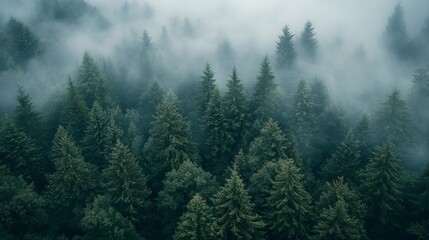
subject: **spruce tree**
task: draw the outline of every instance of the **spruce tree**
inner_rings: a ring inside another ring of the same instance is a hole
[[[376,239],[384,239],[388,237],[392,239],[400,238],[398,226],[399,217],[402,210],[402,193],[400,177],[401,171],[397,157],[392,143],[388,142],[376,148],[373,158],[371,158],[362,175],[362,192],[366,203],[368,207],[368,217],[367,228],[371,238]]]
[[[330,101],[328,93],[326,87],[325,83],[320,79],[319,78],[315,78],[310,87],[310,91],[313,103],[314,114],[318,117],[320,117],[327,109],[329,105]]]
[[[303,55],[309,60],[315,60],[315,58],[317,54],[317,41],[315,38],[314,28],[311,22],[307,21],[304,28],[303,32],[301,33],[300,40],[300,44],[302,48],[303,52]]]
[[[136,240],[141,238],[135,231],[134,227],[128,219],[127,219],[113,207],[111,200],[107,196],[99,195],[94,200],[94,201],[85,208],[83,217],[80,222],[81,227],[84,233],[83,239],[118,240]]]
[[[203,152],[204,160],[202,165],[206,170],[210,170],[212,172],[217,176],[221,176],[224,172],[228,165],[228,159],[226,159],[226,155],[228,151],[229,138],[230,138],[226,130],[226,122],[224,114],[223,106],[219,90],[216,88],[214,88],[211,94],[210,100],[208,104],[204,117],[203,125],[206,137],[203,148]]]
[[[264,224],[258,215],[254,213],[253,204],[241,178],[239,175],[235,166],[231,171],[230,176],[226,179],[226,183],[214,197],[213,201],[215,206],[215,218],[216,230],[218,234],[216,238],[219,239],[263,239],[263,235],[262,231]]]
[[[151,192],[147,186],[147,179],[142,170],[128,148],[119,141],[116,144],[113,148],[109,158],[109,164],[102,174],[102,183],[112,201],[113,206],[126,218],[135,223],[141,224],[148,216],[148,211],[151,204],[149,198]]]
[[[228,134],[230,138],[230,150],[228,154],[228,158],[231,158],[237,154],[243,143],[243,137],[248,127],[249,114],[248,111],[248,105],[243,86],[238,76],[237,70],[234,66],[231,77],[227,83],[227,87],[228,89],[223,100],[224,102],[225,115],[226,127]]]
[[[289,160],[282,160],[277,174],[272,184],[270,195],[267,199],[267,204],[270,210],[265,214],[268,230],[269,228],[271,234],[277,239],[303,239],[308,238],[309,231],[308,224],[311,217],[311,198],[309,193],[304,189],[303,176],[293,161],[288,159]]]
[[[201,77],[201,82],[199,83],[198,96],[197,100],[198,104],[198,108],[201,116],[204,116],[205,113],[213,91],[215,88],[215,83],[214,74],[209,64],[206,64]]]
[[[195,160],[195,154],[196,156],[194,145],[191,140],[191,135],[189,125],[185,120],[179,111],[176,101],[175,96],[167,95],[157,107],[157,110],[148,141],[145,145],[145,150],[146,158],[143,164],[147,173],[148,171],[150,183],[156,190],[160,191],[160,184],[166,173],[172,169],[177,169],[184,160]]]
[[[61,122],[67,130],[73,137],[78,143],[83,139],[86,127],[87,122],[88,120],[89,110],[82,98],[78,92],[73,82],[69,76],[68,83],[67,94],[67,98]]]
[[[147,82],[152,81],[154,78],[155,73],[153,64],[154,62],[154,49],[153,45],[152,40],[148,32],[149,31],[144,30],[141,40],[141,62],[143,79]]]
[[[361,162],[359,144],[354,135],[352,131],[349,131],[343,140],[337,148],[337,150],[330,159],[328,159],[322,168],[322,176],[327,179],[333,179],[337,177],[342,176],[346,179],[346,181],[352,184],[356,183],[357,177],[358,172],[363,166]]]
[[[48,186],[47,184],[46,198],[49,204],[49,208],[54,217],[52,223],[58,228],[57,231],[69,233],[75,232],[77,228],[77,224],[79,220],[79,212],[84,208],[87,201],[91,201],[99,187],[96,170],[94,166],[84,161],[79,149],[75,144],[73,139],[61,125],[57,131],[52,144],[51,157],[55,167],[55,171],[51,174],[47,174]]]
[[[162,100],[165,94],[165,92],[161,87],[158,82],[159,81],[153,80],[148,89],[140,96],[139,100],[138,109],[140,113],[142,116],[143,134],[146,135],[149,133],[150,127],[150,123],[154,120],[154,116],[156,112],[156,108]]]
[[[410,55],[409,37],[408,36],[406,24],[405,25],[404,12],[401,3],[398,3],[395,7],[393,13],[389,18],[387,23],[385,35],[387,48],[394,54],[401,59],[407,59]]]
[[[91,55],[86,51],[83,57],[82,62],[79,68],[79,72],[77,82],[77,87],[78,91],[82,97],[88,107],[92,106],[96,100],[103,108],[108,108],[111,104],[111,98],[108,85],[104,76],[98,65]]]
[[[294,95],[293,100],[292,112],[293,112],[292,116],[293,130],[302,150],[307,150],[310,146],[309,138],[314,126],[314,104],[305,80],[301,79],[297,87],[297,89]]]
[[[411,203],[415,210],[413,213],[413,221],[410,225],[407,230],[409,233],[419,240],[427,239],[429,236],[429,163],[426,163],[425,168],[421,171],[416,180],[413,187]]]
[[[358,143],[361,155],[361,161],[363,165],[366,165],[370,157],[370,152],[372,148],[372,141],[370,133],[370,122],[369,117],[365,114],[363,114],[352,130],[356,140],[358,141]]]
[[[276,51],[276,55],[277,65],[279,69],[286,68],[290,68],[294,66],[296,62],[296,59],[297,55],[293,41],[293,39],[294,35],[291,33],[288,25],[284,25],[286,26],[282,29],[282,35],[279,36],[279,41],[277,42]]]
[[[41,136],[43,132],[39,114],[35,110],[32,101],[28,93],[25,92],[23,88],[20,85],[18,89],[18,94],[16,98],[18,105],[16,106],[14,119],[16,126],[23,130],[28,136],[36,140],[41,140],[43,136]]]
[[[252,120],[260,119],[264,123],[268,118],[273,117],[276,107],[276,103],[277,99],[275,90],[276,92],[277,85],[274,80],[274,75],[273,75],[268,57],[265,57],[261,63],[260,72],[258,76],[254,91],[253,97],[251,103],[251,108]]]
[[[207,240],[214,239],[215,234],[213,228],[214,217],[213,216],[212,211],[207,205],[205,200],[197,193],[190,201],[187,206],[187,210],[181,217],[176,229],[173,239],[178,240]]]

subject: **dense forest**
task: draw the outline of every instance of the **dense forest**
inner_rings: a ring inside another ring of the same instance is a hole
[[[378,35],[361,39],[374,38],[375,45],[360,41],[351,47],[345,36],[325,36],[310,14],[298,32],[284,21],[266,48],[256,40],[249,44],[237,37],[210,29],[204,21],[194,16],[177,15],[164,19],[162,9],[154,2],[118,1],[111,12],[100,1],[80,0],[39,0],[28,3],[23,0],[2,0],[0,14],[0,239],[165,239],[186,240],[209,239],[429,239],[429,10],[424,21],[410,27],[405,9],[413,2],[388,4],[389,8],[376,10],[386,13]]]

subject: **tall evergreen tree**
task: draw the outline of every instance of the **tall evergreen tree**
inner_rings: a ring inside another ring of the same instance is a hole
[[[147,82],[154,80],[154,77],[155,73],[153,64],[154,62],[154,49],[153,45],[152,40],[148,32],[149,31],[144,30],[141,40],[141,56],[142,72],[144,80]]]
[[[399,239],[401,235],[398,226],[399,217],[402,210],[402,194],[400,176],[401,172],[399,165],[398,160],[394,151],[394,147],[392,143],[388,142],[376,148],[373,159],[372,157],[362,175],[362,193],[364,194],[365,202],[368,207],[368,217],[367,228],[371,238],[376,239],[383,239],[387,238],[394,239]]]
[[[328,179],[335,179],[336,177],[343,176],[346,180],[348,182],[352,184],[356,183],[358,171],[363,167],[361,160],[360,153],[359,144],[354,135],[352,131],[349,131],[339,146],[337,147],[337,151],[333,154],[331,158],[327,160],[325,164],[322,168],[322,176]]]
[[[326,87],[325,83],[320,79],[319,78],[315,78],[310,87],[310,92],[312,97],[314,112],[315,115],[319,117],[326,111],[329,105],[330,101],[328,93]]]
[[[391,93],[393,94],[388,95],[386,100],[377,114],[375,122],[376,126],[378,141],[379,142],[385,141],[389,139],[394,145],[401,157],[405,157],[409,152],[413,139],[410,116],[405,101],[401,99],[399,91],[396,89]]]
[[[405,25],[404,12],[401,3],[398,3],[395,7],[393,13],[389,18],[387,23],[385,36],[386,40],[387,48],[394,54],[401,59],[405,59],[411,56],[409,38],[408,34],[406,24]]]
[[[213,200],[215,205],[215,218],[216,230],[218,233],[217,239],[263,239],[262,231],[264,224],[258,215],[253,212],[253,208],[254,206],[246,189],[243,182],[238,173],[236,167],[231,170],[231,174],[227,179],[225,184],[215,196]]]
[[[282,35],[279,36],[279,41],[277,42],[276,53],[277,67],[278,65],[279,69],[285,68],[289,68],[294,66],[296,62],[296,59],[297,55],[293,41],[293,39],[294,35],[291,33],[288,25],[284,25],[286,26],[282,29]]]
[[[359,147],[361,155],[361,160],[362,164],[366,165],[370,157],[370,153],[372,148],[372,141],[370,133],[370,122],[369,117],[365,114],[363,114],[352,130],[355,137],[358,142]]]
[[[227,83],[227,87],[228,89],[224,98],[225,113],[226,127],[228,134],[230,138],[230,151],[227,158],[231,158],[237,154],[243,143],[243,137],[248,127],[248,123],[249,117],[247,101],[241,81],[238,76],[237,70],[234,66],[231,77]]]
[[[43,131],[42,130],[42,125],[40,121],[40,117],[38,113],[34,109],[32,101],[29,95],[24,90],[21,86],[18,89],[18,94],[15,99],[18,101],[18,105],[16,106],[14,119],[16,126],[23,130],[28,136],[36,140],[41,140]]]
[[[113,148],[109,158],[109,164],[102,174],[103,184],[109,196],[111,197],[113,206],[125,217],[134,223],[141,224],[148,218],[148,211],[151,204],[149,198],[151,193],[147,186],[147,179],[142,170],[128,148],[119,141],[116,144]]]
[[[199,83],[198,96],[198,108],[201,116],[204,116],[205,113],[212,93],[215,88],[215,83],[214,74],[211,68],[210,64],[206,64],[201,77],[201,82]]]
[[[149,179],[153,187],[153,189],[160,190],[160,183],[164,177],[165,173],[173,169],[177,169],[184,160],[195,160],[195,154],[196,156],[194,145],[191,140],[191,135],[189,125],[185,120],[179,111],[176,101],[175,96],[167,95],[157,107],[157,109],[154,122],[152,122],[152,128],[150,131],[150,136],[145,146],[146,159],[144,163],[145,170],[149,175]]]
[[[211,93],[211,97],[209,102],[204,116],[204,120],[203,124],[206,138],[204,144],[203,148],[203,152],[204,160],[202,165],[206,170],[210,170],[217,176],[221,176],[224,172],[228,165],[228,159],[226,159],[226,154],[228,153],[229,136],[226,130],[226,122],[224,114],[223,106],[219,90],[215,87]]]
[[[83,57],[82,63],[79,68],[79,72],[77,82],[77,88],[83,99],[88,107],[92,106],[96,100],[104,108],[111,106],[111,98],[108,84],[103,74],[98,65],[91,55],[86,51]]]
[[[276,103],[277,99],[275,90],[276,92],[277,85],[274,80],[274,76],[271,70],[270,61],[269,63],[268,57],[265,57],[261,64],[260,70],[254,90],[253,98],[251,104],[252,120],[260,119],[264,123],[268,118],[273,117],[276,107]]]
[[[139,100],[138,109],[142,117],[143,134],[147,135],[149,133],[150,127],[150,123],[154,120],[154,116],[156,112],[156,108],[162,100],[165,94],[165,92],[159,84],[158,81],[154,80],[150,85],[148,89],[140,96]]]
[[[309,60],[315,60],[315,58],[317,54],[317,41],[315,38],[314,28],[311,22],[307,21],[304,28],[303,32],[301,33],[300,40],[300,44],[303,51],[303,55]]]
[[[429,236],[429,163],[427,163],[417,178],[415,183],[412,200],[411,202],[416,210],[413,214],[414,216],[414,221],[410,225],[407,230],[410,234],[414,236],[419,240],[427,239]]]
[[[77,229],[77,225],[80,217],[79,213],[85,206],[87,201],[91,201],[99,187],[96,170],[94,166],[84,161],[79,149],[75,144],[73,139],[61,125],[57,131],[52,144],[51,157],[55,167],[55,171],[47,176],[48,184],[46,194],[46,198],[49,204],[49,208],[54,217],[52,222],[57,228],[58,232],[70,234],[76,233]]]
[[[267,199],[267,204],[270,210],[266,214],[266,221],[271,234],[277,239],[303,239],[308,238],[309,230],[308,225],[311,215],[311,198],[309,194],[305,189],[303,183],[303,176],[292,160],[282,160],[277,174],[272,184],[270,195]]]
[[[83,139],[88,119],[89,110],[79,93],[74,85],[73,81],[69,77],[68,81],[67,98],[64,113],[63,111],[62,121],[61,121],[64,126],[77,142],[79,142]]]
[[[295,93],[293,99],[293,105],[292,109],[293,113],[292,116],[293,130],[298,141],[300,145],[301,149],[308,149],[310,144],[309,139],[312,129],[314,125],[314,120],[313,102],[308,88],[305,80],[302,78],[298,85]]]
[[[178,240],[207,240],[214,239],[215,234],[212,226],[214,219],[211,209],[207,205],[205,200],[197,193],[190,201],[187,206],[187,211],[181,216],[180,221],[177,226],[173,239]]]

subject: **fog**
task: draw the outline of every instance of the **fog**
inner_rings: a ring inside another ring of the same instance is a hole
[[[256,78],[261,60],[266,54],[274,66],[276,43],[283,27],[287,24],[295,35],[295,42],[299,37],[307,20],[312,21],[319,47],[319,60],[315,63],[307,63],[298,58],[298,71],[292,75],[294,79],[306,78],[309,82],[316,76],[325,82],[332,98],[341,103],[345,108],[355,108],[360,111],[370,111],[374,103],[380,103],[386,95],[398,87],[404,95],[408,94],[412,81],[412,74],[422,64],[396,61],[381,43],[388,18],[398,2],[389,0],[377,1],[366,0],[362,1],[343,0],[321,1],[299,0],[286,1],[282,0],[260,1],[255,0],[239,1],[199,1],[193,0],[171,1],[164,0],[150,1],[121,1],[85,0],[91,7],[85,11],[72,23],[52,20],[40,9],[40,1],[8,0],[1,0],[0,17],[0,25],[5,25],[11,16],[16,18],[31,28],[45,45],[44,53],[30,62],[27,69],[17,72],[3,72],[0,78],[12,80],[2,80],[2,98],[3,110],[14,104],[14,91],[5,90],[16,87],[16,81],[24,86],[31,94],[38,107],[47,103],[54,93],[63,89],[68,75],[75,77],[84,52],[88,51],[97,59],[100,65],[105,60],[109,59],[115,67],[125,69],[128,81],[138,81],[139,76],[135,72],[139,67],[134,53],[140,44],[143,31],[148,31],[157,50],[164,51],[160,44],[163,27],[166,31],[172,54],[162,56],[157,59],[168,72],[157,77],[165,88],[173,88],[178,83],[191,77],[198,78],[206,62],[212,65],[218,85],[223,88],[233,64],[237,66],[239,73],[247,88],[251,89]],[[413,38],[419,34],[425,20],[429,15],[429,2],[425,0],[402,1],[409,37]],[[219,57],[220,45],[229,42],[233,56],[227,61]],[[284,79],[276,74],[279,84]]]

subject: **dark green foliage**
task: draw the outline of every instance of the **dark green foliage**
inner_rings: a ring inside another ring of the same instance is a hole
[[[89,112],[88,108],[74,85],[74,84],[70,77],[68,81],[67,98],[66,103],[61,122],[67,130],[73,137],[78,143],[83,139],[86,126],[88,119]]]
[[[317,117],[324,113],[327,109],[330,101],[326,87],[324,82],[318,78],[315,78],[310,87],[310,92],[312,97],[314,113]]]
[[[410,116],[405,101],[401,99],[399,91],[396,88],[391,94],[387,96],[387,100],[384,102],[376,117],[375,123],[377,138],[378,136],[378,142],[389,140],[393,143],[398,152],[401,157],[404,157],[408,155],[413,139]]]
[[[301,149],[308,149],[310,144],[309,139],[311,133],[314,125],[314,111],[313,107],[314,103],[311,97],[310,92],[304,79],[302,79],[299,83],[296,91],[293,98],[292,117],[293,128],[292,129],[297,139]]]
[[[98,65],[91,55],[87,52],[85,52],[82,62],[81,66],[79,68],[79,72],[77,82],[77,88],[80,94],[88,107],[92,106],[96,100],[103,108],[111,106],[110,92],[108,85],[105,78]]]
[[[205,114],[207,107],[211,97],[212,92],[215,88],[215,83],[214,74],[209,64],[206,64],[205,68],[201,77],[201,82],[199,83],[198,96],[197,100],[198,104],[198,108],[201,116]]]
[[[143,79],[147,82],[154,80],[154,77],[155,73],[153,65],[154,59],[154,48],[152,42],[152,40],[148,32],[149,31],[144,30],[141,40],[141,68]]]
[[[267,199],[267,204],[270,210],[266,214],[266,222],[271,234],[269,235],[277,237],[275,239],[304,239],[308,238],[309,229],[308,225],[311,215],[311,198],[308,192],[304,189],[303,176],[293,161],[288,159],[289,160],[281,160],[277,175],[272,182],[272,186],[270,191],[270,195]]]
[[[214,239],[215,232],[213,226],[214,218],[211,209],[207,205],[205,200],[197,193],[190,201],[187,206],[187,211],[181,216],[180,221],[177,226],[176,231],[173,237],[176,240],[205,240]]]
[[[291,33],[288,25],[284,25],[286,26],[282,29],[282,35],[279,36],[279,41],[277,42],[276,51],[276,62],[279,69],[288,68],[295,66],[297,54],[295,48],[293,40],[294,35]]]
[[[414,236],[418,239],[427,239],[429,235],[429,174],[429,164],[427,163],[423,170],[417,178],[414,187],[415,188],[413,192],[414,194],[412,201],[413,207],[416,209],[414,213],[415,217],[414,222],[413,221],[407,230],[410,234]]]
[[[300,42],[304,57],[308,59],[309,60],[314,60],[317,55],[317,41],[315,38],[314,28],[311,22],[307,21],[304,28],[303,32],[301,33]]]
[[[215,196],[213,200],[215,207],[215,220],[217,235],[216,239],[263,239],[262,229],[264,225],[259,216],[253,212],[253,204],[241,178],[240,177],[235,166],[231,171],[230,175],[227,179],[225,184]]]
[[[15,62],[24,66],[34,57],[40,54],[43,50],[43,45],[39,38],[31,31],[29,27],[23,24],[23,23],[12,17],[11,17],[8,23],[7,33],[10,37],[10,43],[11,47],[10,52],[13,57]]]
[[[18,94],[16,98],[18,105],[16,106],[14,119],[16,126],[26,133],[27,135],[36,140],[37,139],[42,138],[41,134],[43,133],[39,113],[35,112],[33,104],[29,95],[24,90],[21,86],[18,89]]]
[[[394,147],[392,143],[388,142],[376,148],[373,159],[372,157],[362,175],[362,192],[366,203],[368,207],[368,231],[371,238],[376,239],[384,239],[389,236],[392,239],[398,239],[400,236],[398,227],[399,217],[402,210],[402,194],[400,177],[401,171],[398,160],[394,151]]]
[[[132,155],[128,148],[119,141],[118,140],[109,157],[109,163],[106,169],[104,169],[102,175],[103,181],[103,186],[112,200],[112,205],[125,217],[131,221],[140,224],[145,220],[147,220],[149,208],[151,204],[149,197],[151,193],[147,186],[147,180],[136,160]]]
[[[231,77],[227,83],[227,87],[228,89],[223,100],[224,102],[226,129],[230,138],[230,150],[227,156],[228,158],[232,158],[236,154],[237,154],[243,143],[243,137],[248,127],[249,114],[248,111],[248,105],[247,101],[241,81],[238,77],[237,71],[235,67],[234,66]]]
[[[280,164],[281,159],[277,160],[268,161],[251,176],[249,182],[249,191],[251,195],[256,206],[255,210],[259,213],[263,213],[264,211],[269,212],[267,209],[266,200],[270,194],[270,190],[272,182],[277,174]]]
[[[370,153],[372,148],[372,141],[370,133],[370,124],[368,116],[365,114],[363,114],[359,121],[356,124],[352,130],[356,140],[358,141],[362,164],[366,165],[370,157]]]
[[[148,172],[151,184],[158,183],[153,187],[159,191],[160,189],[160,183],[164,177],[165,173],[173,169],[177,169],[184,160],[196,160],[194,146],[191,140],[189,125],[185,120],[179,111],[176,101],[175,96],[167,95],[158,106],[154,122],[152,122],[153,127],[150,131],[150,136],[145,146],[145,152],[146,158],[144,162],[145,171]]]
[[[45,210],[45,203],[41,196],[36,193],[33,185],[28,184],[20,177],[12,176],[5,166],[0,165],[0,238],[6,238],[6,235],[9,235],[11,240],[16,238],[23,239],[25,235],[40,233],[46,223],[47,217]]]
[[[89,204],[84,211],[84,215],[80,222],[81,227],[85,234],[83,239],[123,240],[134,239],[141,239],[141,237],[135,232],[134,227],[123,215],[114,208],[109,198],[103,195],[99,195],[94,199],[93,203]]]
[[[154,80],[150,85],[148,89],[143,93],[139,99],[139,103],[138,108],[140,113],[142,117],[141,121],[143,126],[143,132],[144,134],[148,134],[150,129],[150,124],[153,120],[154,122],[154,117],[156,112],[156,108],[162,100],[165,94],[164,90],[161,87],[158,82],[159,81]]]
[[[349,215],[347,209],[347,204],[344,200],[340,198],[334,205],[327,208],[323,209],[320,217],[319,217],[317,225],[315,227],[315,236],[311,239],[330,240],[358,240],[365,239],[365,232],[362,223],[352,216]]]
[[[51,157],[55,167],[55,171],[47,176],[48,183],[45,195],[47,200],[50,211],[54,216],[52,223],[56,225],[59,231],[63,233],[72,233],[77,231],[77,225],[80,216],[79,213],[88,201],[92,201],[95,193],[99,188],[96,169],[90,164],[84,161],[79,149],[75,144],[73,139],[61,125],[57,131],[52,144]]]
[[[224,114],[223,105],[221,99],[219,90],[215,87],[212,91],[210,99],[207,105],[206,111],[204,115],[203,126],[205,133],[206,138],[204,143],[203,152],[204,160],[202,165],[206,170],[210,170],[217,176],[221,176],[224,172],[228,165],[228,159],[226,159],[226,154],[228,153],[230,141],[230,137],[226,129],[226,122]]]
[[[322,176],[327,179],[333,179],[337,177],[342,176],[350,183],[356,183],[358,171],[362,168],[360,153],[359,144],[354,135],[350,130],[337,148],[337,150],[330,159],[328,159],[322,168]]]
[[[12,174],[18,176],[20,175],[29,183],[33,182],[38,190],[42,190],[45,183],[44,173],[46,172],[46,165],[41,155],[41,149],[37,147],[35,141],[20,129],[16,125],[13,121],[8,119],[4,122],[0,131],[0,158],[1,164],[4,164],[10,170]]]
[[[186,205],[192,198],[196,194],[201,194],[202,197],[209,198],[217,191],[218,185],[215,179],[210,173],[206,172],[200,167],[188,160],[187,160],[182,163],[178,169],[174,169],[166,174],[166,178],[163,182],[163,188],[161,192],[159,192],[158,199],[158,205],[161,211],[163,221],[164,231],[165,233],[172,234],[178,219],[185,210]]]
[[[258,75],[256,84],[254,88],[254,92],[253,97],[251,103],[251,107],[252,121],[259,119],[264,122],[269,119],[268,118],[272,117],[275,111],[277,102],[276,91],[277,85],[274,80],[274,76],[271,70],[270,62],[266,56],[261,63],[259,75]]]

